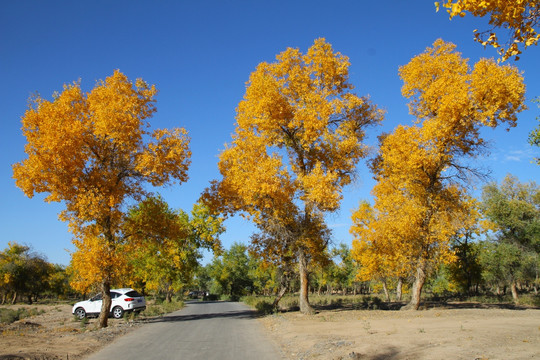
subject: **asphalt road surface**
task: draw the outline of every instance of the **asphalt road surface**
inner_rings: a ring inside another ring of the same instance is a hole
[[[119,338],[104,348],[88,357],[87,360],[124,359],[134,360],[141,359],[205,359],[233,360],[244,359],[267,360],[282,359],[278,349],[265,334],[263,327],[256,319],[256,313],[243,304],[234,302],[188,302],[185,308],[153,321]]]

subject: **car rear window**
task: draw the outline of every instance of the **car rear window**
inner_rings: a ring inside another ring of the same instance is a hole
[[[129,297],[142,297],[142,295],[136,291],[134,290],[127,292],[125,295]]]

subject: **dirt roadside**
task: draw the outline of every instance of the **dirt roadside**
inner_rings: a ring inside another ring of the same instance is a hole
[[[534,309],[509,310],[497,308],[474,308],[463,306],[463,308],[437,308],[415,312],[368,310],[324,310],[313,316],[306,316],[293,312],[264,317],[260,320],[287,359],[370,359],[532,359],[540,358],[540,310]],[[43,360],[82,359],[115,339],[145,324],[145,319],[131,321],[110,319],[108,329],[97,329],[97,319],[92,319],[85,325],[73,318],[70,305],[36,305],[30,307],[45,310],[43,314],[21,320],[9,325],[0,326],[0,360],[15,359]]]
[[[340,310],[322,311],[312,316],[304,316],[296,312],[287,313],[265,317],[262,321],[276,342],[281,345],[282,351],[288,359],[330,359],[334,360],[353,359],[371,360],[394,359],[465,359],[469,360],[504,359],[540,359],[540,309],[509,310],[497,308],[477,308],[461,306],[462,308],[437,308],[414,312],[371,310]]]
[[[16,309],[23,307],[28,307],[45,313],[17,321],[8,325],[0,325],[0,360],[14,359],[21,360],[44,360],[81,359],[109,343],[116,338],[144,324],[144,320],[133,321],[129,322],[123,319],[109,319],[109,326],[104,329],[97,329],[98,319],[90,318],[86,324],[75,319],[71,312],[71,305],[14,305],[5,307]]]

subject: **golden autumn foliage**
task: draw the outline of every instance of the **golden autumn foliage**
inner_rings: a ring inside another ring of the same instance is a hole
[[[324,234],[327,230],[321,221],[323,213],[338,210],[342,188],[353,180],[356,163],[366,155],[366,146],[362,143],[365,127],[380,122],[383,114],[365,97],[359,97],[352,92],[353,87],[348,80],[349,59],[336,51],[323,39],[317,39],[305,55],[297,49],[290,48],[278,55],[274,63],[260,63],[250,77],[244,98],[237,107],[236,129],[231,143],[220,154],[219,169],[223,179],[219,182],[215,182],[205,198],[224,213],[240,211],[259,225],[268,229],[268,223],[275,229],[268,232],[275,234],[280,233],[281,243],[265,248],[270,251],[280,251],[286,248],[288,252],[294,253],[300,263],[301,273],[309,257],[318,255],[325,246]],[[306,304],[301,304],[302,310],[310,305]]]
[[[124,252],[125,240],[122,236],[122,226],[127,198],[138,200],[147,193],[144,184],[149,183],[154,186],[186,181],[190,160],[189,140],[185,129],[161,130],[149,131],[149,119],[156,110],[155,103],[156,88],[139,79],[134,84],[121,72],[115,71],[113,75],[97,83],[92,91],[84,94],[78,82],[68,86],[51,101],[38,97],[31,99],[30,107],[22,118],[22,130],[27,142],[25,149],[28,158],[12,166],[16,184],[30,198],[36,193],[47,193],[46,201],[62,202],[66,208],[59,217],[69,223],[77,250],[73,255],[73,270],[78,273],[77,288],[85,288],[97,282],[101,283],[105,299],[111,284],[119,279],[126,262]],[[102,312],[101,325],[106,326],[106,314]]]
[[[398,70],[404,83],[402,90],[403,95],[411,100],[409,104],[410,113],[416,117],[415,125],[409,126],[400,125],[391,134],[381,137],[379,154],[371,164],[377,183],[372,191],[375,201],[373,207],[363,203],[353,215],[354,224],[350,231],[356,236],[352,246],[356,259],[364,267],[359,275],[365,278],[372,276],[401,276],[405,274],[416,274],[411,306],[418,308],[421,290],[428,272],[442,262],[452,261],[453,255],[450,248],[450,239],[459,230],[467,226],[467,220],[471,215],[471,203],[466,192],[465,183],[476,170],[465,163],[465,159],[481,154],[485,149],[485,143],[480,134],[481,126],[495,127],[505,122],[510,127],[515,126],[517,119],[516,115],[525,108],[524,101],[525,88],[522,77],[516,68],[509,66],[500,66],[491,60],[481,60],[471,69],[468,64],[455,49],[455,45],[438,40],[431,47]]]
[[[209,209],[201,204],[195,204],[190,216],[181,210],[176,211],[171,209],[160,197],[149,197],[130,210],[124,228],[125,236],[130,238],[130,247],[128,251],[132,279],[144,283],[146,288],[152,290],[160,290],[166,293],[169,302],[173,293],[189,285],[198,266],[198,261],[202,256],[199,249],[203,248],[219,251],[221,247],[218,236],[225,230],[222,224],[223,219],[209,213]]]
[[[513,57],[517,60],[522,52],[520,45],[524,49],[533,45],[537,45],[540,38],[540,34],[538,30],[540,23],[540,2],[535,0],[446,0],[442,3],[450,15],[450,19],[456,16],[464,17],[467,11],[474,16],[480,17],[489,16],[489,23],[493,28],[489,30],[480,32],[474,29],[475,40],[485,46],[489,45],[496,48],[503,61]],[[508,40],[502,43],[494,28],[503,29],[508,32]],[[436,2],[437,11],[441,3]]]

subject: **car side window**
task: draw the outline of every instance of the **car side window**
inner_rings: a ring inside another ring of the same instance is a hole
[[[134,290],[127,292],[125,295],[129,297],[142,297],[142,295],[136,291]]]
[[[94,301],[102,300],[102,294],[98,294],[96,295],[92,298],[89,300]]]
[[[111,291],[111,298],[114,299],[115,299],[121,296],[121,294],[120,293]]]

